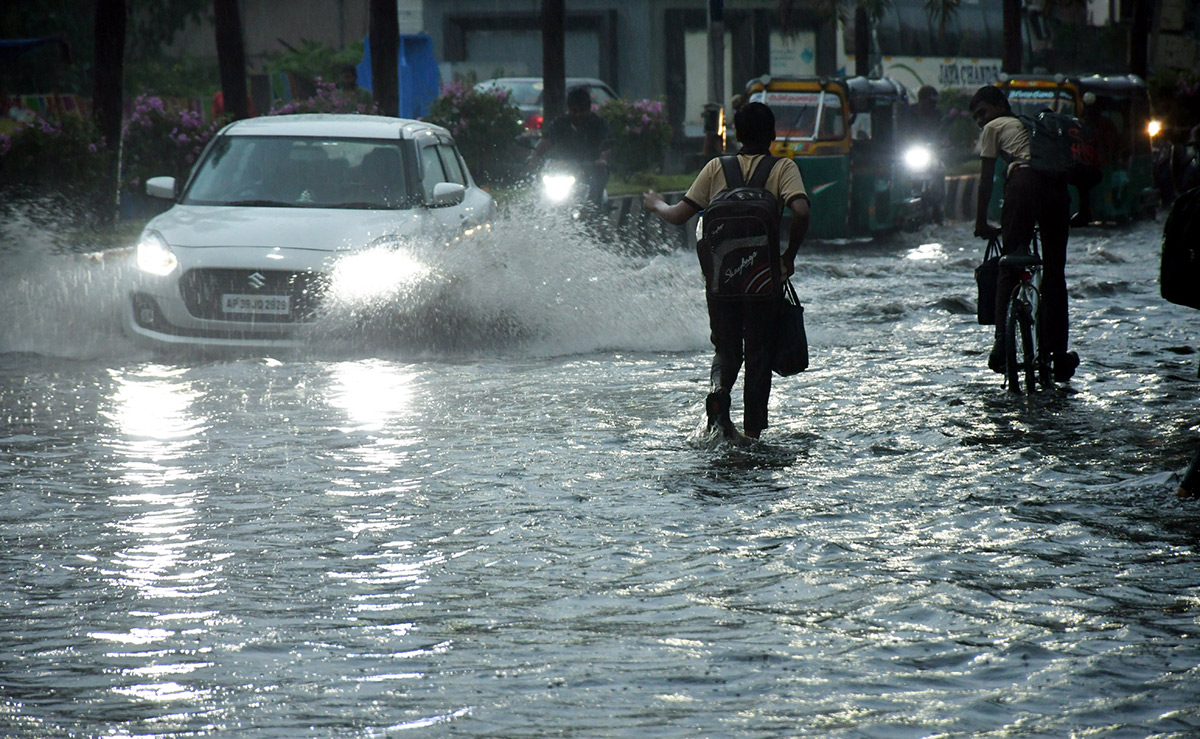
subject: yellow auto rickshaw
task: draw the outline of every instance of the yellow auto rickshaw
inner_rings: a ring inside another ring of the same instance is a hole
[[[752,80],[746,86],[747,100],[766,103],[775,114],[777,137],[771,152],[777,156],[792,158],[798,164],[810,197],[812,217],[808,234],[810,238],[825,239],[871,237],[896,230],[909,224],[915,206],[905,169],[900,160],[898,127],[908,103],[906,88],[891,79],[794,77],[763,77]]]

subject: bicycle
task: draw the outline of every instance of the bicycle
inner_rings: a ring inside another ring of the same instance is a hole
[[[1008,302],[1003,336],[1005,349],[1005,384],[1011,392],[1021,392],[1023,374],[1025,394],[1033,394],[1039,385],[1046,390],[1054,386],[1051,356],[1041,348],[1042,320],[1040,309],[1042,274],[1042,262],[1039,249],[1039,232],[1035,229],[1028,251],[1001,256],[998,269],[1017,271],[1018,281]],[[1000,236],[992,236],[997,241]]]

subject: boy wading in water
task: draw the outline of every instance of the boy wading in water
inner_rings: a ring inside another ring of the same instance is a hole
[[[711,336],[715,351],[711,373],[711,390],[706,399],[709,429],[719,428],[726,437],[735,438],[739,435],[730,418],[731,391],[744,361],[743,401],[745,436],[756,439],[767,426],[767,411],[772,375],[771,367],[778,330],[778,319],[783,301],[783,285],[774,285],[769,298],[743,301],[718,298],[706,289]],[[806,234],[809,222],[809,200],[798,168],[793,160],[770,158],[770,146],[775,138],[775,118],[769,107],[756,101],[737,109],[734,118],[737,140],[743,145],[735,158],[744,182],[749,182],[760,163],[770,168],[764,187],[774,198],[778,206],[777,214],[781,219],[783,207],[791,210],[792,218],[786,251],[775,257],[781,260],[778,271],[785,277],[793,273],[796,253]],[[668,205],[658,193],[647,191],[642,206],[672,224],[681,225],[694,215],[708,208],[714,197],[729,187],[720,157],[706,164],[680,202]],[[707,282],[710,278],[712,245],[702,238],[696,247]]]

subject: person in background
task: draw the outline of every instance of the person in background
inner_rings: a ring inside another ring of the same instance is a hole
[[[344,102],[358,107],[365,112],[373,109],[374,103],[372,93],[358,85],[358,77],[356,67],[350,63],[340,66],[337,88],[339,94]]]
[[[1200,449],[1198,449],[1187,469],[1179,486],[1176,491],[1177,496],[1183,498],[1195,498],[1200,497]]]
[[[941,223],[944,218],[945,186],[945,159],[951,150],[951,144],[947,133],[948,117],[944,115],[938,107],[939,97],[938,91],[932,85],[923,85],[918,92],[918,100],[911,110],[909,138],[928,147],[933,155],[927,177],[930,181],[929,192],[933,202],[931,210],[934,222]]]
[[[1191,128],[1186,145],[1186,151],[1180,171],[1178,192],[1182,193],[1200,185],[1200,124]]]
[[[728,439],[738,436],[729,416],[731,401],[730,392],[745,360],[744,399],[744,435],[756,440],[767,426],[767,408],[771,384],[771,367],[783,294],[779,285],[780,293],[775,300],[756,302],[718,301],[706,290],[711,336],[715,351],[711,371],[711,391],[705,400],[709,429],[719,428]],[[783,276],[792,275],[797,251],[806,235],[810,218],[809,201],[798,167],[791,158],[782,158],[774,161],[766,186],[782,209],[789,208],[792,216],[787,248],[781,256]],[[681,225],[705,209],[716,195],[727,188],[720,158],[713,158],[706,164],[680,202],[668,205],[661,195],[651,190],[643,195],[643,208],[676,225]],[[736,157],[746,182],[759,164],[768,155],[776,134],[774,113],[765,104],[752,102],[739,107],[734,116],[735,136],[742,146]],[[702,268],[709,264],[702,239],[697,245]]]
[[[938,91],[932,85],[926,85],[919,88],[917,104],[912,108],[912,125],[913,133],[934,145],[940,147],[946,143],[945,126],[947,119],[938,107],[939,99]]]
[[[597,207],[602,203],[604,192],[609,176],[608,162],[613,144],[608,124],[600,115],[593,111],[590,92],[585,87],[576,87],[569,91],[567,97],[567,114],[556,118],[545,127],[531,157],[531,165],[538,168],[549,153],[552,158],[572,162],[581,168],[588,185],[588,201]]]
[[[1041,338],[1042,350],[1051,352],[1055,382],[1065,382],[1072,377],[1079,362],[1078,354],[1068,351],[1068,322],[1065,268],[1070,216],[1070,198],[1066,179],[1055,179],[1030,166],[1032,153],[1028,128],[1013,114],[1004,91],[990,84],[979,89],[970,100],[969,111],[981,130],[981,169],[978,193],[975,235],[986,239],[999,232],[1002,238],[1001,252],[1005,255],[1029,250],[1035,227],[1040,230],[1043,262],[1042,311],[1045,330]],[[1003,332],[1008,300],[1019,277],[1010,271],[1001,269],[998,278],[996,298],[996,327],[995,340],[988,359],[988,367],[996,372],[1004,372],[1006,362]],[[998,157],[1007,167],[1000,229],[993,227],[987,221],[988,206],[992,195],[994,171]]]

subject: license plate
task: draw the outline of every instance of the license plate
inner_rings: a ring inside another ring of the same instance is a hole
[[[281,295],[223,294],[222,299],[222,312],[227,313],[277,315],[285,316],[290,314],[290,296]]]

